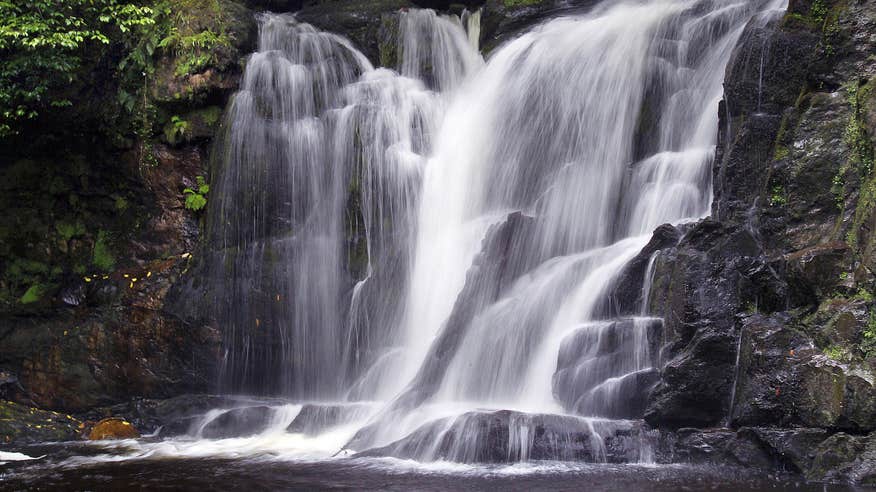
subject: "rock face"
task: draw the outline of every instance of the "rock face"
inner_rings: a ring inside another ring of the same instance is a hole
[[[25,390],[20,397],[40,406],[73,412],[80,411],[138,396],[169,397],[179,393],[204,391],[212,382],[218,339],[215,331],[208,327],[188,327],[162,312],[162,300],[173,279],[185,268],[186,259],[171,259],[113,273],[84,282],[86,295],[80,307],[62,312],[48,319],[20,316],[5,318],[0,333],[0,364],[16,372]]]
[[[111,121],[100,104],[90,105],[90,97],[105,100],[109,112],[124,113],[131,110],[112,106],[124,93],[111,68],[101,65],[87,79],[113,82],[93,88],[100,93],[77,102],[85,116],[75,125],[48,126],[19,145],[0,142],[0,206],[6,211],[0,219],[0,370],[17,378],[15,387],[5,383],[0,391],[20,402],[66,411],[81,411],[135,397],[169,397],[184,392],[204,392],[213,382],[218,353],[216,332],[207,324],[186,325],[169,312],[165,300],[171,285],[183,275],[199,240],[201,213],[186,207],[185,188],[198,188],[198,180],[207,176],[208,146],[220,123],[224,104],[238,84],[242,58],[251,51],[255,32],[254,15],[241,1],[217,0],[208,9],[198,11],[197,2],[176,2],[172,8],[177,36],[206,32],[221,36],[220,41],[202,51],[196,64],[184,50],[155,49],[150,72],[136,105],[137,117],[116,115]],[[109,60],[104,65],[115,67],[120,60]]]
[[[689,229],[678,246],[662,253],[657,260],[650,304],[652,313],[664,317],[662,379],[653,393],[645,417],[650,423],[660,426],[709,426],[719,424],[727,415],[734,375],[738,334],[736,314],[754,306],[770,307],[781,304],[786,286],[766,261],[754,237],[746,228],[705,220]]]
[[[734,429],[711,432],[683,429],[673,433],[673,460],[734,463],[766,469],[781,467],[815,479],[873,481],[869,434],[876,428],[873,415],[875,353],[874,349],[872,239],[873,126],[867,115],[873,100],[872,79],[876,64],[861,51],[872,48],[872,27],[876,11],[871,3],[790,1],[788,13],[748,25],[727,69],[714,182],[713,217],[686,228],[677,246],[663,250],[657,259],[649,304],[652,314],[664,316],[662,377],[648,403],[645,420],[661,428],[726,425]]]

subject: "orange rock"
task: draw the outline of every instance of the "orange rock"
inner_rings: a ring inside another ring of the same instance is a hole
[[[140,434],[134,426],[128,422],[120,418],[110,417],[112,418],[106,418],[98,422],[91,430],[88,437],[89,440],[126,439],[139,438]]]

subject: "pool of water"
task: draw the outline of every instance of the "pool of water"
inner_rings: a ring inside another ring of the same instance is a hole
[[[443,462],[427,463],[385,458],[288,459],[280,455],[261,455],[257,457],[174,457],[155,452],[138,455],[134,458],[122,451],[123,447],[89,443],[61,443],[2,450],[19,452],[39,459],[0,463],[0,490],[230,490],[400,490],[582,490],[595,492],[636,491],[668,492],[681,490],[742,492],[800,490],[807,491],[845,491],[866,489],[844,485],[807,483],[790,476],[761,474],[736,468],[677,465],[627,465],[547,462],[477,466]]]

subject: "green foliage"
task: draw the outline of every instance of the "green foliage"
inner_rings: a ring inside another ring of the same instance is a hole
[[[103,230],[99,230],[96,241],[95,241],[92,254],[92,261],[93,265],[103,271],[112,271],[115,266],[115,259],[110,250],[109,243],[109,236],[107,232]]]
[[[864,122],[862,105],[869,95],[872,88],[868,85],[861,87],[856,83],[847,85],[848,100],[852,107],[853,113],[848,122],[843,138],[852,151],[852,162],[858,166],[859,170],[863,176],[869,175],[874,166],[874,150]]]
[[[866,302],[873,302],[874,298],[872,293],[867,290],[861,287],[852,297],[853,300],[858,300]]]
[[[871,311],[867,326],[863,333],[863,339],[861,344],[861,348],[867,358],[871,358],[876,357],[876,311]]]
[[[844,136],[845,141],[851,151],[849,163],[857,168],[862,178],[855,214],[851,229],[847,236],[847,242],[855,249],[858,245],[858,232],[876,207],[876,173],[872,173],[876,160],[876,156],[864,118],[865,104],[872,104],[872,89],[876,79],[862,85],[857,81],[846,85],[847,97],[852,108],[852,112]]]
[[[59,235],[64,241],[68,241],[73,238],[85,234],[85,226],[79,222],[75,224],[64,222],[59,222],[55,224],[55,228]]]
[[[223,49],[231,46],[231,39],[225,28],[222,10],[217,0],[182,0],[174,4],[172,24],[158,44],[158,46],[176,57],[175,76],[181,77],[199,72],[208,66],[218,61],[218,53]]]
[[[216,61],[215,48],[222,46],[230,46],[231,42],[228,36],[224,34],[216,34],[209,30],[189,35],[181,35],[179,28],[173,27],[170,35],[162,40],[159,46],[173,50],[177,57],[177,63],[175,71],[175,76],[183,76],[198,72]]]
[[[128,201],[124,197],[118,196],[114,196],[114,205],[115,209],[119,212],[123,212],[127,210],[129,206]]]
[[[182,119],[181,117],[174,115],[168,125],[166,126],[164,131],[167,141],[171,143],[176,143],[183,137],[184,137],[189,127],[189,123]]]
[[[787,200],[786,193],[784,187],[778,185],[773,187],[771,196],[769,202],[771,206],[779,206],[787,204]]]
[[[820,25],[823,24],[827,17],[829,10],[824,0],[815,0],[811,5],[809,13],[810,18],[816,23]]]
[[[46,275],[49,273],[49,268],[46,264],[36,261],[20,258],[15,258],[8,267],[4,275],[4,279],[10,282],[13,286],[18,285],[22,285],[35,284]]]
[[[834,201],[836,206],[839,210],[843,210],[845,199],[845,180],[844,176],[846,169],[844,166],[833,178],[831,191],[834,196]]]
[[[187,188],[184,189],[185,201],[185,208],[195,212],[202,210],[206,206],[207,200],[206,196],[209,192],[210,188],[201,175],[196,178],[197,184],[197,189]]]
[[[45,109],[72,106],[71,100],[65,96],[65,89],[77,79],[77,73],[83,62],[82,55],[101,50],[101,46],[109,45],[114,39],[129,37],[139,28],[154,24],[153,11],[150,6],[119,0],[0,0],[0,138],[17,133],[23,121],[36,118]]]
[[[850,360],[851,356],[847,348],[835,344],[827,347],[823,349],[823,353],[828,357],[836,361],[845,362]]]
[[[28,304],[36,302],[40,300],[46,290],[44,286],[40,284],[34,284],[25,292],[19,300],[20,304]]]

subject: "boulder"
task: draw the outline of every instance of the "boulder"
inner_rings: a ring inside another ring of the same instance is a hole
[[[536,460],[553,460],[599,462],[624,462],[637,461],[650,445],[647,434],[639,425],[628,421],[613,421],[547,414],[528,414],[507,410],[493,411],[476,411],[427,423],[407,436],[389,445],[360,452],[355,456],[387,456],[424,461],[445,460],[466,463],[497,463]]]
[[[93,426],[88,435],[88,440],[105,440],[128,439],[135,439],[140,437],[138,430],[130,423],[123,419],[114,417],[101,420]]]
[[[237,437],[246,437],[261,433],[268,428],[275,410],[268,406],[255,406],[232,409],[225,411],[204,425],[199,436],[208,439],[221,439]]]

